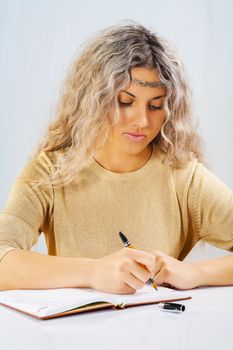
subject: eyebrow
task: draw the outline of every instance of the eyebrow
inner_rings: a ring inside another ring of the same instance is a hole
[[[128,92],[124,90],[119,91],[122,92],[123,92],[135,98],[136,96],[131,93]],[[156,96],[151,99],[151,100],[158,99],[162,97],[165,97],[167,95],[159,95],[161,96]]]

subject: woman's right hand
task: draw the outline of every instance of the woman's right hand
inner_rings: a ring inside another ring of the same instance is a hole
[[[155,258],[153,254],[140,250],[128,248],[123,248],[107,256],[93,260],[93,268],[91,276],[90,287],[97,290],[104,292],[120,294],[131,294],[135,293],[137,289],[141,289],[150,278],[154,276],[155,270]]]

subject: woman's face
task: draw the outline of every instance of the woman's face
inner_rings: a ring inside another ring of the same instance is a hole
[[[109,141],[113,147],[115,147],[121,151],[132,154],[136,154],[146,148],[159,132],[163,124],[165,117],[163,106],[166,93],[166,88],[163,86],[154,86],[150,83],[160,82],[157,72],[154,68],[153,70],[143,67],[136,67],[131,70],[132,82],[118,93],[118,100],[120,111],[120,121],[114,125],[109,136]],[[136,134],[141,136],[132,136],[128,134]]]

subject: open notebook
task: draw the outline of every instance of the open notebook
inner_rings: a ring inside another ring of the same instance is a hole
[[[92,289],[84,288],[64,288],[54,289],[32,290],[18,290],[0,291],[0,304],[11,308],[42,320],[73,314],[89,311],[111,308],[114,309],[121,309],[128,307],[151,304],[163,302],[182,300],[190,299],[191,297],[184,291],[179,291],[160,286],[158,287],[158,291],[154,290],[151,286],[146,284],[141,290],[137,290],[135,294],[117,294],[103,293]]]

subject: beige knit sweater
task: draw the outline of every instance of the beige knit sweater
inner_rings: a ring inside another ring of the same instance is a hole
[[[52,164],[55,160],[58,154],[42,152],[36,159],[29,161],[14,184],[4,209],[0,214],[0,259],[10,250],[16,247],[28,250],[36,243],[40,233],[44,232],[48,249],[48,254],[62,256],[95,258],[107,255],[123,247],[118,234],[122,230],[135,247],[149,252],[154,249],[158,249],[178,259],[183,259],[197,242],[202,239],[216,246],[233,251],[233,192],[201,164],[195,160],[191,161],[183,169],[173,169],[163,163],[163,154],[154,146],[152,155],[148,162],[141,168],[133,172],[120,174],[106,170],[93,159],[89,168],[84,172],[83,180],[78,184],[70,184],[62,188],[42,190],[34,190],[24,179],[36,175],[50,174]]]

